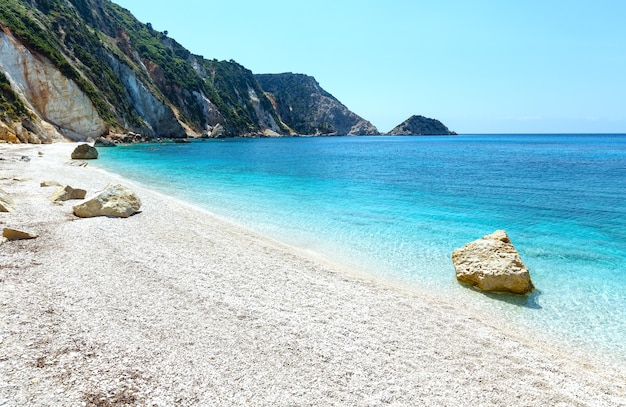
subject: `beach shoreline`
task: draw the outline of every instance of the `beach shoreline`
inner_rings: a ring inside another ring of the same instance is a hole
[[[19,208],[14,212],[0,214],[1,225],[38,233],[38,239],[9,242],[0,246],[0,315],[3,329],[0,338],[0,405],[95,405],[99,399],[118,405],[379,405],[626,405],[626,369],[617,365],[607,369],[606,361],[569,352],[514,332],[427,294],[397,287],[256,234],[199,209],[97,168],[67,165],[75,143],[47,145],[0,145],[0,188],[11,195]],[[141,212],[127,219],[98,218],[78,219],[72,213],[73,200],[57,206],[48,200],[55,188],[41,188],[38,183],[49,180],[88,190],[88,196],[114,181],[130,186],[143,200]]]

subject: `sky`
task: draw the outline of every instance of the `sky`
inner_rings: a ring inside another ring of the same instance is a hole
[[[155,30],[164,31],[192,52],[208,59],[234,60],[256,73],[304,73],[315,77],[322,87],[353,111],[386,132],[414,114],[435,118],[460,134],[483,133],[626,133],[626,0],[299,0],[113,0],[145,23],[150,22]]]

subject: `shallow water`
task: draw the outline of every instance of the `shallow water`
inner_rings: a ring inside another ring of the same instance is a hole
[[[626,135],[471,135],[452,137],[363,137],[206,140],[185,144],[144,144],[101,150],[97,165],[199,206],[279,240],[361,268],[381,277],[390,277],[499,314],[511,322],[551,335],[573,344],[623,359],[626,354]],[[450,259],[452,250],[498,229],[505,229],[529,268],[538,290],[527,299],[501,300],[458,286]]]

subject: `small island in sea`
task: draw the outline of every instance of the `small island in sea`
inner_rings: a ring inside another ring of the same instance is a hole
[[[436,119],[429,118],[419,115],[413,115],[402,123],[397,126],[387,133],[389,135],[398,135],[402,136],[409,135],[456,135],[457,133],[448,129],[443,123]]]

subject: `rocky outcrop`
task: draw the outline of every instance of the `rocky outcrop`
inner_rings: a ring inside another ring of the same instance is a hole
[[[0,142],[11,143],[19,143],[20,141],[17,136],[15,129],[4,123],[0,122]]]
[[[138,196],[129,189],[122,185],[118,184],[109,184],[102,192],[84,202],[73,207],[74,214],[79,217],[84,218],[103,216],[112,217],[119,217],[126,218],[138,212],[142,204]]]
[[[75,148],[71,155],[71,159],[77,159],[81,160],[88,159],[98,159],[98,152],[96,148],[87,144],[81,144]]]
[[[223,124],[225,120],[218,108],[206,95],[198,91],[192,93],[198,105],[203,107],[201,110],[203,114],[205,123],[205,127],[202,132],[202,137],[209,137],[216,127],[219,126],[223,129]],[[206,71],[202,70],[201,71],[206,75]]]
[[[209,136],[211,138],[224,138],[226,134],[226,130],[224,128],[221,124],[217,124],[212,130]]]
[[[529,272],[524,264],[505,231],[500,230],[468,244],[452,253],[452,259],[454,266],[457,280],[461,283],[475,287],[483,291],[520,294],[524,295],[530,293],[534,288]]]
[[[425,116],[414,115],[390,131],[387,135],[456,135],[456,133],[450,130],[442,123],[438,120],[424,117]]]
[[[21,143],[29,143],[34,144],[49,143],[57,140],[61,140],[65,138],[52,125],[41,120],[33,111],[29,109],[30,117],[25,117],[20,120],[12,120],[5,122],[0,122],[0,142],[16,144]]]
[[[274,118],[271,111],[265,109],[261,102],[260,96],[253,88],[249,87],[248,90],[248,97],[252,104],[255,113],[259,121],[260,126],[262,131],[264,135],[272,136],[276,136],[281,134],[282,130]]]
[[[107,138],[102,137],[98,137],[94,142],[94,147],[117,147],[116,143],[112,140]]]
[[[15,210],[16,208],[15,203],[9,195],[9,194],[1,189],[0,190],[0,212],[11,212]]]
[[[86,190],[82,189],[73,188],[70,186],[67,186],[60,188],[56,191],[53,194],[50,198],[51,201],[56,202],[61,202],[69,200],[77,200],[84,199],[86,195]]]
[[[273,101],[281,121],[291,128],[295,133],[303,135],[373,135],[380,134],[376,128],[371,123],[352,112],[329,93],[324,90],[313,77],[301,74],[284,73],[282,74],[267,74],[255,75],[264,91],[268,93]]]
[[[32,52],[18,41],[9,31],[0,31],[0,68],[8,78],[15,92],[21,96],[31,110],[36,113],[37,117],[58,127],[65,137],[75,140],[83,140],[87,137],[96,137],[106,133],[108,129],[107,125],[100,117],[90,99],[75,82],[69,79],[45,57]]]
[[[130,105],[136,112],[136,116],[141,118],[143,126],[136,126],[128,125],[127,128],[136,132],[152,137],[169,137],[173,138],[182,137],[186,137],[185,129],[177,119],[171,107],[159,100],[139,78],[135,72],[126,64],[119,61],[115,56],[108,54],[108,60],[109,64],[113,70],[118,76],[124,86],[125,93]]]
[[[4,228],[3,230],[3,234],[2,236],[6,239],[10,241],[16,240],[20,240],[33,239],[38,237],[38,235],[33,233],[18,230],[10,228]]]

